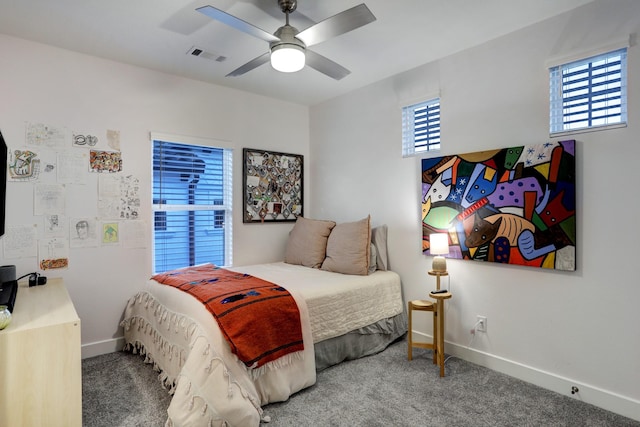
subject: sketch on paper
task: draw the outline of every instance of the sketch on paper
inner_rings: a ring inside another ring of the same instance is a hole
[[[107,141],[107,145],[112,149],[118,151],[120,151],[121,148],[120,143],[120,131],[116,130],[107,130],[106,137]]]
[[[34,123],[28,122],[26,125],[26,141],[27,145],[31,146],[46,147],[58,149],[62,149],[68,146],[69,138],[69,132],[66,128],[57,126],[48,125],[40,123]]]
[[[119,243],[119,223],[115,222],[107,222],[102,224],[102,245],[111,245]]]
[[[57,182],[63,184],[78,184],[83,185],[86,183],[87,177],[86,166],[88,162],[88,153],[84,152],[76,152],[74,150],[70,151],[59,152],[57,159],[58,166],[57,171]]]
[[[92,147],[96,146],[99,141],[98,137],[93,135],[87,134],[83,134],[73,133],[73,146],[78,147]]]
[[[96,220],[94,218],[86,217],[77,217],[75,218],[70,218],[69,223],[69,239],[71,248],[94,247],[98,247],[98,229]]]
[[[37,247],[36,243],[37,235],[37,226],[33,225],[20,225],[16,226],[8,226],[5,234],[2,239],[4,248],[4,257],[8,259],[11,258],[16,258],[35,257],[37,254]]]
[[[448,257],[561,270],[575,271],[576,246],[575,157],[575,140],[570,140],[440,157],[422,159],[421,177],[422,187],[422,252],[429,255],[429,234],[434,233],[448,233],[450,249]]]
[[[39,267],[41,270],[64,269],[68,267],[69,262],[68,243],[66,239],[54,238],[49,239],[40,239],[38,249]]]
[[[44,149],[37,152],[37,157],[39,160],[39,173],[37,177],[37,182],[50,183],[56,183],[57,161],[57,157],[55,151],[51,150]]]
[[[68,234],[68,225],[67,218],[64,216],[56,214],[52,214],[50,215],[44,215],[44,237],[50,238],[55,237],[65,238]]]
[[[52,184],[34,184],[34,215],[57,214],[65,215],[66,209],[66,193],[64,185]]]
[[[98,208],[100,217],[105,218],[116,218],[126,220],[135,220],[139,219],[140,201],[140,182],[138,178],[131,175],[122,176],[120,175],[100,175],[98,183]]]
[[[34,181],[38,178],[40,171],[40,160],[34,151],[28,150],[14,149],[16,150],[10,150],[8,163],[8,180],[17,182]]]
[[[89,170],[92,172],[104,172],[111,173],[120,172],[122,169],[122,162],[121,153],[117,152],[98,150],[90,150],[90,165]]]
[[[139,220],[133,220],[131,221],[123,221],[121,225],[121,237],[124,247],[132,249],[133,248],[146,248],[148,239],[147,234],[147,225],[145,221]]]

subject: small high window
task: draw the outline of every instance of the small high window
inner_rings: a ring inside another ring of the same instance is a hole
[[[599,128],[626,126],[627,118],[627,93],[626,85],[627,63],[627,48],[607,53],[549,68],[550,82],[550,133],[552,134]]]
[[[440,99],[436,98],[431,100],[408,106],[402,108],[402,114],[403,157],[409,157],[421,153],[440,150]]]

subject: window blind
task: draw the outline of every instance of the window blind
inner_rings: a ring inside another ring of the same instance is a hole
[[[550,133],[557,133],[605,126],[626,124],[627,118],[626,71],[626,60],[627,50],[625,48],[550,68]]]
[[[154,222],[154,272],[160,272],[209,262],[220,266],[230,264],[231,220],[231,176],[232,158],[230,150],[212,147],[153,140],[153,200]]]
[[[404,106],[402,112],[403,142],[403,157],[411,156],[418,153],[436,150],[440,150],[440,100],[438,98],[405,107]]]

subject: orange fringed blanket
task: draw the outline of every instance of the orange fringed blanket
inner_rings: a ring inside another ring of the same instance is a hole
[[[252,276],[223,269],[210,264],[175,270],[153,276],[157,282],[175,287],[192,295],[203,303],[216,319],[223,334],[229,343],[233,353],[250,368],[256,368],[283,356],[304,349],[299,311],[295,300],[287,290],[277,285]]]

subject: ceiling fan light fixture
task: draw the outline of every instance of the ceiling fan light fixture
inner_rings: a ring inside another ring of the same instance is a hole
[[[270,61],[273,68],[278,71],[288,73],[296,72],[302,69],[305,65],[305,51],[303,47],[296,44],[283,43],[273,46],[271,49]]]

